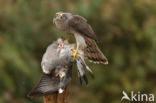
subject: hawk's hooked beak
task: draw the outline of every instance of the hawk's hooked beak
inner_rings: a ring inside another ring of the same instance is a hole
[[[61,18],[62,16],[62,14],[58,13],[56,13],[56,17]]]

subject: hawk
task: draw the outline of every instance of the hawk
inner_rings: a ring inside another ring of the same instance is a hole
[[[83,50],[84,52],[84,56],[95,63],[99,63],[108,64],[108,60],[107,59],[98,47],[96,43],[98,41],[96,36],[92,28],[87,22],[87,21],[84,17],[77,15],[71,14],[73,13],[61,12],[57,12],[55,17],[53,19],[53,23],[55,24],[56,28],[60,29],[60,30],[64,31],[69,34],[73,34],[76,40],[76,44],[77,44],[76,50],[72,52],[72,56],[73,55],[75,59],[75,57],[79,49]]]

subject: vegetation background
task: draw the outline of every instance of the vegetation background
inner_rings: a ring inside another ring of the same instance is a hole
[[[85,17],[91,25],[100,40],[99,46],[103,52],[107,57],[109,61],[109,65],[97,65],[90,63],[88,63],[94,73],[96,78],[93,80],[89,78],[89,85],[85,86],[86,85],[81,86],[77,79],[77,75],[74,68],[74,73],[75,73],[72,84],[70,99],[70,103],[121,103],[122,92],[123,90],[129,93],[132,91],[141,91],[141,93],[153,93],[156,95],[156,24],[156,0],[72,0],[74,1],[68,0],[0,0],[0,103],[42,103],[42,98],[30,99],[26,95],[38,81],[41,74],[41,68],[40,64],[42,56],[47,46],[59,37],[63,36],[65,34],[54,27],[52,20],[56,12],[61,11],[71,12]]]

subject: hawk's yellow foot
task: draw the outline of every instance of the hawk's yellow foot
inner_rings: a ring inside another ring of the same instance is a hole
[[[79,57],[77,55],[78,49],[77,47],[76,50],[72,50],[72,55],[74,59],[74,60]]]
[[[75,61],[76,57],[77,59],[77,55],[76,51],[72,51],[72,55]]]

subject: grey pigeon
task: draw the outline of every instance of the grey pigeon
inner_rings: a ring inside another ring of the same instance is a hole
[[[65,40],[59,38],[58,40],[49,45],[42,59],[41,65],[43,73],[39,82],[32,90],[28,95],[28,96],[32,98],[34,97],[47,95],[52,93],[57,92],[62,93],[65,88],[72,78],[72,66],[74,62],[76,63],[78,72],[78,75],[81,85],[83,80],[86,85],[88,82],[88,80],[85,74],[84,67],[88,71],[92,78],[93,76],[93,74],[91,70],[86,64],[84,60],[84,58],[83,51],[81,51],[79,50],[77,55],[78,57],[74,60],[72,56],[71,57],[72,52],[75,48],[75,44],[70,44]]]

